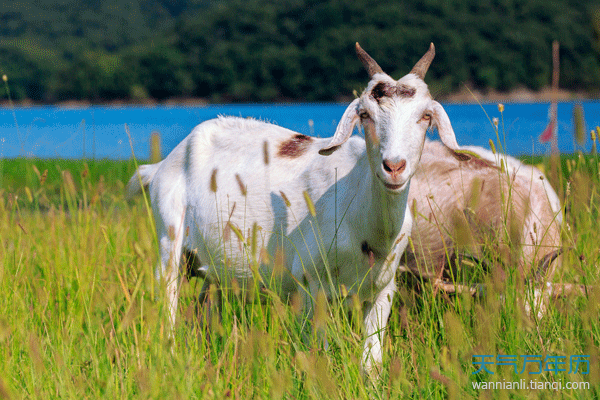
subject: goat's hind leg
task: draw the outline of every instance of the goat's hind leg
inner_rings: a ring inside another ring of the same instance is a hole
[[[222,306],[222,295],[221,290],[218,284],[212,282],[207,278],[205,278],[200,292],[196,306],[196,313],[200,327],[206,332],[213,322],[214,314],[215,310],[217,318],[220,318]]]

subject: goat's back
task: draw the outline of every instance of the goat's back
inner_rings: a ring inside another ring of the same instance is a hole
[[[246,278],[252,271],[247,265],[255,260],[262,263],[260,249],[264,248],[272,256],[276,255],[278,246],[286,247],[284,236],[289,235],[309,213],[304,192],[316,203],[331,185],[348,174],[364,156],[364,141],[358,138],[350,140],[330,157],[317,154],[330,140],[309,137],[287,129],[261,121],[232,117],[222,117],[199,124],[162,162],[139,170],[143,183],[148,183],[159,239],[163,236],[182,235],[182,249],[194,253],[203,264],[210,264],[216,268],[204,268],[203,272],[210,278],[224,272],[238,278]],[[258,249],[258,254],[249,254],[250,248]],[[152,176],[143,176],[144,171],[152,171]]]

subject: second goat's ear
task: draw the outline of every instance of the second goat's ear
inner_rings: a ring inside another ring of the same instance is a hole
[[[440,138],[443,144],[450,149],[457,158],[462,161],[468,161],[473,157],[467,152],[461,150],[456,140],[454,131],[448,116],[442,106],[438,102],[434,101],[433,103],[434,121],[435,126],[437,127]]]
[[[332,139],[328,145],[320,150],[319,149],[319,154],[324,155],[330,155],[349,139],[355,126],[359,119],[358,112],[359,98],[357,98],[346,109],[336,129],[336,131]]]

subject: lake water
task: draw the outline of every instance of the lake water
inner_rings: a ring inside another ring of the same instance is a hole
[[[168,154],[197,124],[220,115],[228,115],[257,118],[272,122],[307,135],[326,137],[332,136],[336,126],[347,105],[329,104],[237,105],[214,105],[199,107],[167,106],[145,107],[121,107],[93,106],[81,108],[47,107],[35,107],[8,109],[0,109],[0,159],[21,156],[47,158],[97,158],[128,159],[132,153],[126,129],[130,132],[136,158],[147,159],[149,155],[149,138],[152,131],[161,133],[163,154]],[[538,142],[539,136],[548,123],[548,113],[549,103],[515,104],[507,103],[502,115],[495,103],[481,105],[459,104],[444,104],[454,128],[459,144],[488,147],[489,139],[497,140],[491,118],[499,118],[500,139],[507,153],[517,156],[548,153],[549,145]],[[579,149],[589,151],[591,147],[589,131],[600,124],[600,101],[583,101],[579,102],[562,102],[558,104],[558,141],[560,152],[571,153]],[[573,108],[575,104],[582,104],[586,125],[586,144],[582,147],[576,145],[573,138]]]

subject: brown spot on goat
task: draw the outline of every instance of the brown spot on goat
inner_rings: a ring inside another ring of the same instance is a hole
[[[398,96],[405,98],[410,98],[414,96],[416,91],[417,90],[413,87],[403,84],[398,83],[400,84],[397,84],[396,92]]]
[[[371,95],[378,103],[381,98],[386,97],[398,96],[402,98],[410,98],[414,96],[416,91],[414,87],[399,83],[396,85],[386,82],[380,82],[371,90]]]
[[[291,138],[281,143],[277,154],[279,157],[296,158],[300,156],[305,153],[313,139],[308,136],[300,134],[296,134]]]
[[[363,241],[361,245],[361,251],[369,257],[369,268],[373,268],[375,264],[375,257],[374,253],[372,249],[366,241]]]
[[[370,95],[378,102],[379,102],[381,98],[386,97],[391,97],[395,92],[395,87],[389,84],[390,83],[380,82],[374,87],[373,88]]]

